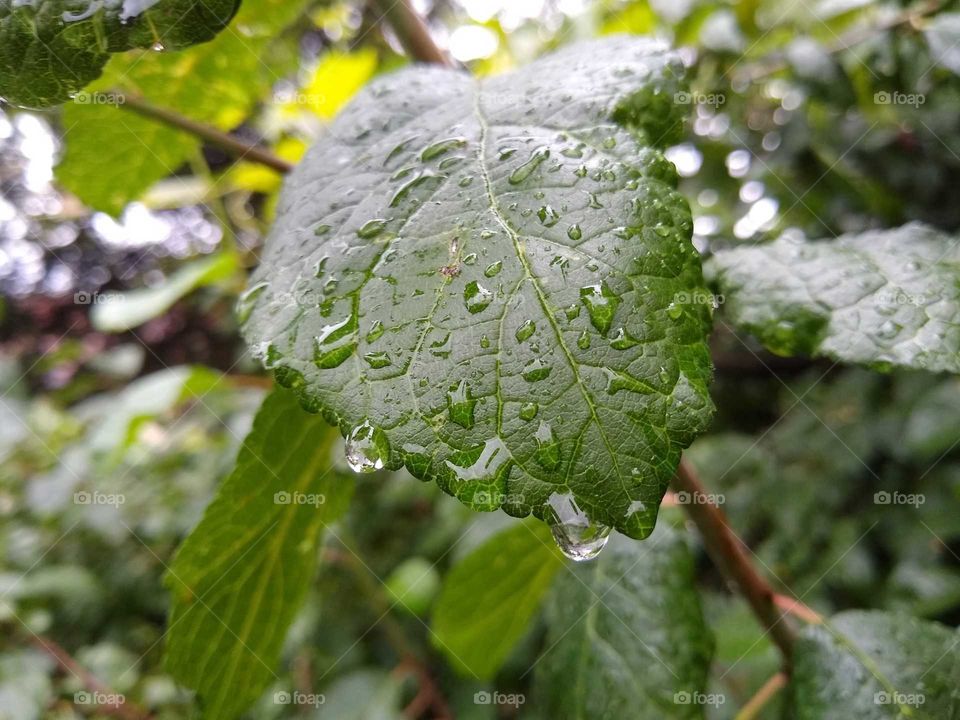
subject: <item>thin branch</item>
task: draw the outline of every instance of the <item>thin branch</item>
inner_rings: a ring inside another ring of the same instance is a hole
[[[771,677],[743,707],[735,717],[735,720],[755,720],[766,705],[787,683],[787,677],[785,673],[779,672]]]
[[[113,691],[82,666],[63,648],[53,640],[45,637],[35,636],[33,642],[37,647],[48,655],[65,671],[77,678],[88,691],[97,695],[118,697],[123,698],[115,702],[95,705],[100,712],[129,720],[149,720],[151,716],[147,711],[134,704],[127,702],[125,697]]]
[[[211,126],[195,121],[171,110],[153,105],[139,96],[114,91],[109,93],[114,103],[119,107],[186,132],[216,146],[237,158],[259,163],[282,173],[288,173],[293,169],[293,165],[264,149],[251,144]]]
[[[782,653],[787,668],[791,664],[795,634],[785,619],[785,614],[778,611],[775,602],[776,594],[767,582],[758,573],[748,558],[746,549],[730,529],[725,515],[717,505],[708,502],[709,496],[690,464],[682,460],[672,483],[675,490],[689,494],[689,500],[683,507],[701,534],[707,551],[724,576],[736,586]]]
[[[434,42],[424,22],[411,6],[408,0],[373,0],[381,16],[380,20],[387,20],[407,54],[419,62],[434,64],[450,67],[454,66],[450,60],[439,48]]]
[[[790,613],[795,617],[809,624],[824,624],[824,618],[818,613],[800,601],[785,595],[779,594],[775,594],[774,599],[774,603],[780,608]]]

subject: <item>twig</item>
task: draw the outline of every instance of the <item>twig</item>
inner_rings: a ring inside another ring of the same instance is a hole
[[[734,720],[754,720],[759,714],[765,706],[787,683],[787,678],[786,674],[782,672],[781,671],[769,678],[751,699],[747,702],[736,716]]]
[[[411,57],[421,62],[453,67],[453,64],[434,42],[424,22],[409,4],[409,0],[374,0],[376,6],[381,15],[381,20],[386,20],[390,25],[404,49]]]
[[[799,619],[809,624],[824,624],[824,618],[818,613],[800,601],[785,595],[779,594],[774,594],[774,603],[780,608],[790,613]]]
[[[774,599],[776,594],[767,582],[759,575],[750,561],[742,544],[730,529],[724,513],[715,505],[706,501],[708,497],[707,493],[692,467],[686,461],[681,461],[672,484],[676,490],[685,492],[696,501],[685,503],[684,508],[698,529],[703,539],[706,550],[725,577],[734,583],[781,651],[786,667],[790,667],[795,636],[783,613],[778,612]]]
[[[403,710],[404,717],[414,720],[421,717],[428,708],[433,708],[432,720],[450,720],[453,716],[440,690],[425,667],[416,658],[408,656],[403,659],[394,672],[401,675],[412,674],[416,676],[418,684],[418,692]]]
[[[37,647],[54,659],[61,668],[78,679],[86,689],[93,693],[106,696],[117,696],[123,698],[116,702],[100,704],[96,706],[99,711],[128,720],[149,720],[151,716],[147,711],[134,704],[128,702],[124,697],[110,689],[91,673],[79,664],[67,651],[54,641],[45,637],[35,636],[33,642]]]
[[[112,91],[110,95],[117,106],[138,114],[149,119],[157,121],[187,132],[218,147],[239,159],[244,159],[262,164],[281,173],[288,173],[293,169],[293,165],[264,149],[251,144],[211,126],[195,121],[171,110],[153,105],[139,96]]]

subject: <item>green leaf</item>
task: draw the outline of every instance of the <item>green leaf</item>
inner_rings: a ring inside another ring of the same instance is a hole
[[[711,368],[705,338],[710,325],[710,305],[683,300],[705,296],[688,205],[676,190],[677,174],[658,148],[678,137],[684,106],[674,102],[681,70],[676,58],[655,41],[621,37],[570,46],[515,73],[477,80],[451,69],[415,67],[375,80],[345,108],[287,181],[261,263],[239,305],[246,339],[282,383],[296,387],[305,405],[339,423],[357,469],[406,467],[472,507],[555,521],[573,505],[572,514],[641,539],[649,534],[681,450],[707,425],[712,409],[707,387]]]
[[[304,599],[315,570],[320,532],[345,510],[353,487],[350,479],[331,470],[330,453],[338,438],[319,418],[303,413],[291,393],[280,390],[267,397],[238,455],[236,466],[196,527],[179,550],[166,581],[173,594],[167,649],[167,666],[178,681],[198,691],[206,720],[230,720],[251,704],[275,678],[275,668],[287,630]]]
[[[291,23],[301,10],[304,3],[290,0],[245,0],[231,25],[213,41],[181,53],[132,52],[115,57],[93,89],[105,91],[115,89],[142,97],[153,104],[227,131],[243,122],[258,100],[268,93],[279,69],[265,64],[264,55],[281,30]],[[83,95],[87,103],[73,102],[64,107],[65,157],[55,170],[59,181],[91,207],[117,215],[130,200],[138,198],[157,181],[173,173],[199,150],[200,141],[186,133],[102,101],[113,96],[95,92]]]
[[[227,25],[239,5],[239,0],[155,0],[137,3],[103,2],[99,0],[42,0],[36,3],[19,0],[0,0],[0,97],[12,104],[33,107],[44,107],[67,101],[74,93],[99,76],[111,54],[135,48],[162,48],[173,50],[210,40]]]
[[[182,265],[159,286],[104,295],[91,311],[91,322],[94,328],[102,332],[122,332],[138,326],[166,312],[176,302],[199,287],[211,284],[230,276],[238,269],[237,258],[233,253],[220,253]]]
[[[935,371],[960,372],[960,245],[955,238],[916,222],[896,229],[843,236],[834,240],[808,241],[784,236],[770,244],[720,251],[705,265],[708,278],[717,286],[724,299],[725,316],[736,326],[753,334],[773,352],[784,355],[802,354],[823,355],[841,361],[866,364],[881,369],[897,366]]]
[[[545,616],[549,627],[544,654],[536,665],[535,688],[546,717],[583,718],[630,718],[634,720],[703,717],[704,705],[723,701],[704,692],[714,644],[695,589],[694,562],[682,534],[661,526],[647,544],[641,545],[616,537],[595,562],[575,566],[558,578],[548,599]]]
[[[491,537],[459,562],[447,576],[432,619],[433,640],[459,672],[488,680],[494,675],[526,632],[556,574],[565,564],[553,541],[549,529],[539,521],[525,521]]]
[[[794,679],[792,683],[796,717],[800,720],[880,720],[899,717],[944,720],[960,718],[960,692],[956,683],[960,673],[960,634],[942,625],[908,616],[876,611],[848,611],[835,616],[825,626],[807,626],[796,646]]]

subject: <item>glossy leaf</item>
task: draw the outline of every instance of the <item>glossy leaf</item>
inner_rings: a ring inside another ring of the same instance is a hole
[[[487,680],[494,675],[516,644],[526,633],[556,575],[564,566],[564,560],[545,525],[536,521],[524,521],[489,538],[457,564],[446,577],[432,620],[434,645],[445,654],[452,665],[465,675]]]
[[[833,617],[825,626],[807,626],[796,647],[793,687],[795,711],[798,720],[883,720],[901,717],[946,720],[960,717],[960,692],[956,683],[960,674],[960,634],[945,626],[904,615],[874,611],[848,611]]]
[[[607,550],[593,562],[572,567],[570,573],[560,574],[548,598],[545,616],[549,628],[544,653],[535,666],[535,689],[545,717],[584,718],[630,718],[637,720],[672,718],[702,718],[706,704],[720,705],[720,698],[706,694],[707,673],[714,646],[694,583],[694,562],[683,536],[662,526],[645,544],[631,543],[619,537],[612,540]]]
[[[100,75],[111,54],[134,48],[179,49],[211,39],[227,25],[239,5],[239,0],[149,0],[145,2],[103,2],[99,0],[41,0],[37,3],[18,0],[0,0],[0,97],[12,104],[33,107],[44,107],[67,101],[78,91]]]
[[[175,679],[198,692],[205,720],[230,720],[245,710],[275,678],[275,668],[287,629],[302,603],[315,570],[320,532],[344,511],[352,489],[351,479],[331,470],[330,457],[337,436],[318,418],[302,412],[292,394],[280,389],[266,398],[238,455],[236,466],[196,527],[179,550],[166,581],[174,597],[168,631],[167,664]]]
[[[658,148],[676,140],[685,106],[675,103],[681,69],[675,57],[657,42],[622,37],[571,46],[512,74],[477,80],[451,69],[414,67],[376,80],[345,108],[287,181],[259,268],[239,306],[245,338],[281,381],[298,389],[305,406],[335,420],[352,445],[376,446],[361,469],[403,466],[473,507],[554,521],[574,504],[594,522],[642,539],[651,532],[661,498],[683,448],[707,425],[712,408],[706,389],[711,369],[705,340],[711,307],[689,299],[705,297],[688,206],[676,191],[677,173]]]
[[[896,229],[843,236],[835,240],[809,241],[784,237],[765,245],[720,251],[708,262],[706,271],[725,299],[725,316],[736,326],[757,336],[771,351],[784,355],[800,354],[823,355],[841,361],[865,364],[883,369],[893,366],[960,373],[960,246],[957,239],[917,222]]]

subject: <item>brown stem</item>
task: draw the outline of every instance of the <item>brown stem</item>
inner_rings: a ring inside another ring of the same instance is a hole
[[[453,67],[453,64],[434,42],[424,22],[409,4],[409,0],[374,0],[376,6],[381,15],[381,20],[387,20],[407,54],[421,62]]]
[[[754,720],[760,713],[765,706],[787,683],[787,677],[785,673],[779,672],[768,679],[752,698],[747,702],[735,717],[735,720]]]
[[[262,148],[250,144],[236,137],[211,126],[195,121],[171,110],[153,105],[139,96],[114,91],[109,93],[116,105],[147,118],[160,122],[184,131],[220,148],[239,159],[244,159],[262,164],[281,173],[287,173],[292,170],[293,165]]]
[[[78,679],[86,689],[93,693],[120,696],[109,688],[76,661],[67,651],[54,641],[45,637],[35,636],[33,643],[40,649],[54,659],[61,668]],[[118,702],[101,704],[96,706],[100,712],[129,720],[147,720],[151,717],[147,711],[129,702],[125,698]]]
[[[723,575],[737,587],[781,651],[787,668],[791,663],[795,635],[789,624],[784,621],[785,614],[778,611],[774,600],[776,595],[771,587],[758,573],[748,558],[746,548],[730,529],[725,515],[719,507],[711,502],[707,493],[692,467],[682,459],[673,482],[674,489],[687,495],[683,506],[702,536],[706,550]]]
[[[824,620],[821,615],[800,601],[785,595],[775,593],[774,602],[777,606],[801,620],[809,624],[823,624]]]

